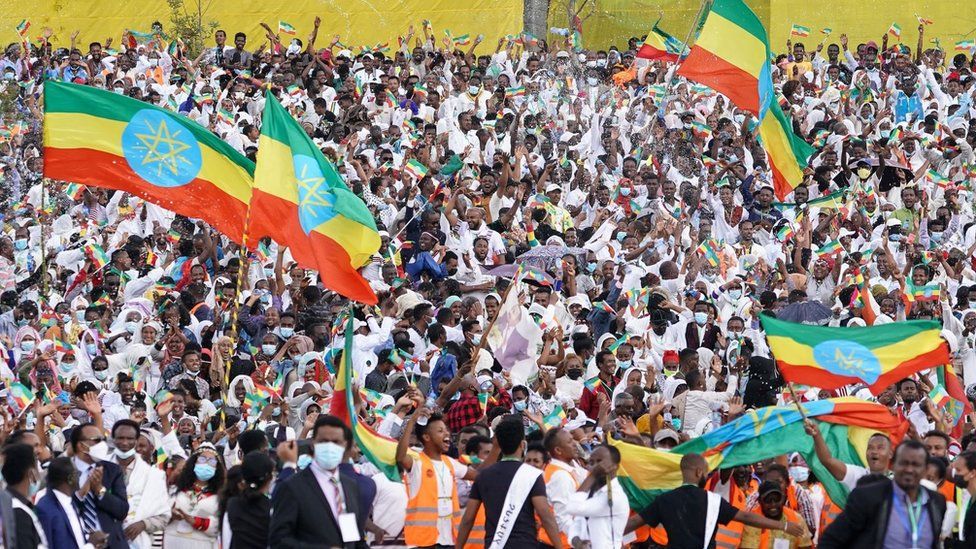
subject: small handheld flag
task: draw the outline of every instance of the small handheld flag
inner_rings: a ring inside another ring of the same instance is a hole
[[[278,29],[280,33],[291,35],[296,35],[296,31],[294,27],[288,23],[283,21],[279,20]]]
[[[808,37],[810,34],[810,28],[806,27],[794,24],[793,23],[791,30],[791,36],[804,37]]]
[[[890,35],[900,40],[901,34],[901,26],[896,23],[892,23],[887,32]]]

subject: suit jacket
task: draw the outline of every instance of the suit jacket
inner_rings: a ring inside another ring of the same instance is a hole
[[[272,498],[272,511],[270,539],[272,549],[304,549],[342,547],[346,549],[365,549],[369,546],[365,543],[365,516],[359,509],[359,498],[356,481],[340,471],[338,472],[346,509],[350,512],[355,512],[360,534],[361,542],[343,544],[338,522],[310,466],[294,475],[278,487]]]
[[[104,471],[102,484],[106,489],[104,496],[96,499],[96,511],[101,529],[108,537],[108,547],[112,549],[128,549],[129,545],[123,533],[123,523],[128,513],[129,508],[124,475],[121,469],[117,464],[106,461],[101,461],[96,464],[102,466]],[[77,506],[82,503],[75,498]]]
[[[717,344],[717,336],[719,331],[717,327],[713,325],[706,329],[702,337],[699,337],[699,326],[694,322],[688,322],[686,329],[686,344],[688,348],[696,349],[704,347],[714,351]]]
[[[818,545],[818,549],[879,549],[883,547],[891,509],[893,481],[875,483],[856,488],[850,494],[843,512],[825,530]],[[930,521],[934,537],[933,549],[941,547],[939,535],[946,510],[946,502],[944,496],[935,491],[922,487],[928,493],[927,516]]]
[[[38,519],[42,526],[49,547],[61,549],[79,549],[67,515],[53,491],[49,489],[37,502],[35,509]]]

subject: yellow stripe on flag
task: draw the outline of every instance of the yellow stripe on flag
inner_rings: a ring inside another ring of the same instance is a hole
[[[44,142],[46,147],[58,149],[91,149],[114,155],[124,159],[124,155],[121,144],[123,131],[128,123],[79,113],[51,112],[45,114]],[[227,159],[227,157],[201,144],[201,168],[196,177],[209,182],[217,189],[244,203],[250,202],[251,188],[246,185],[233,183],[244,180],[250,180],[250,175],[242,168]],[[180,129],[189,133],[184,127]],[[99,136],[93,139],[93,135]]]
[[[931,352],[938,348],[942,341],[938,332],[929,330],[921,332],[904,340],[885,346],[870,349],[881,365],[883,371],[887,371],[908,359]],[[817,365],[812,347],[799,343],[788,337],[767,335],[768,342],[771,348],[775,348],[776,359],[792,365]]]
[[[784,130],[792,131],[792,127],[788,128],[783,128],[775,116],[769,115],[764,117],[760,127],[760,137],[773,163],[787,181],[794,187],[803,180],[803,171],[798,164],[789,139]]]
[[[758,79],[763,66],[769,62],[766,53],[766,45],[740,26],[732,22],[713,11],[709,15],[700,35],[696,41],[695,46],[702,48],[721,58]]]
[[[260,140],[261,162],[257,164],[254,176],[255,188],[269,194],[292,203],[297,204],[299,200],[297,186],[295,180],[294,166],[290,147],[283,143],[266,135],[262,135]]]

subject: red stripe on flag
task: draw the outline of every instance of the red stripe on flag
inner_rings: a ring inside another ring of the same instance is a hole
[[[327,288],[340,293],[357,301],[368,304],[377,304],[377,298],[368,283],[356,270],[351,267],[348,252],[334,240],[320,233],[314,231],[306,236],[299,221],[297,204],[296,204],[254,188],[251,215],[250,232],[256,245],[260,237],[269,236],[282,245],[288,246],[297,262],[306,267],[318,270],[322,281]]]
[[[863,383],[859,378],[834,374],[822,368],[805,365],[794,365],[781,360],[777,360],[777,365],[784,377],[791,382],[831,390],[850,384]],[[938,348],[903,362],[891,370],[882,374],[869,388],[875,394],[892,384],[921,370],[949,362],[948,346],[944,341]]]
[[[180,214],[192,217],[201,217],[237,243],[241,242],[244,222],[248,205],[221,191],[209,181],[197,178],[182,186],[169,188],[155,186],[145,181],[130,168],[125,158],[102,151],[87,149],[64,149],[45,147],[44,152],[44,173],[45,177],[128,192]],[[220,207],[203,208],[204,204]],[[164,196],[167,203],[159,203]],[[107,185],[105,181],[112,181],[113,185]]]
[[[707,50],[695,45],[682,64],[677,73],[709,87],[727,96],[733,104],[758,116],[759,110],[759,104],[758,81],[754,76]],[[696,70],[698,66],[707,68],[707,73],[700,73]]]

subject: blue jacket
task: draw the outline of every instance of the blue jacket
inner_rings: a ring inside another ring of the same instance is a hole
[[[52,491],[48,490],[37,502],[35,506],[35,511],[44,531],[49,547],[65,549],[78,549],[67,514]]]

